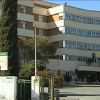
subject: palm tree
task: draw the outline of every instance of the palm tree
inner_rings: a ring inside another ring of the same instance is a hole
[[[92,53],[92,58],[88,58],[86,62],[88,65],[89,67],[92,63],[93,61],[94,63],[94,59],[96,55],[95,53]]]
[[[86,62],[88,65],[89,67],[92,63],[94,61],[90,58],[88,58]]]
[[[92,53],[92,60],[93,62],[96,55],[95,53]]]

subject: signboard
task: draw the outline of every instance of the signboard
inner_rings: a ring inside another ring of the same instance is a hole
[[[34,84],[37,86],[39,86],[39,81],[38,81]]]
[[[13,82],[13,78],[11,77],[6,77],[6,83],[12,83]]]
[[[0,52],[0,70],[8,70],[8,52]]]

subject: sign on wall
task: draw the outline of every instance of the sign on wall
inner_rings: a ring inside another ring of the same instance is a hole
[[[0,70],[8,70],[8,52],[0,52]]]

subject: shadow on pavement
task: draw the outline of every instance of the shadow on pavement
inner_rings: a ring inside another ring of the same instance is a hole
[[[97,85],[93,84],[75,84],[73,85],[64,85],[61,87],[59,88],[62,88],[71,87],[69,88],[73,87],[100,87],[100,85],[96,84]]]
[[[60,94],[59,93],[59,97],[63,97],[72,96],[100,96],[100,94],[67,94],[66,92],[66,95],[64,91],[64,93],[62,92],[60,92],[64,94]]]

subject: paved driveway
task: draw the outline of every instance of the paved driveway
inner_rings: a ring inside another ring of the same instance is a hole
[[[60,100],[100,100],[100,85],[68,85],[70,86],[66,86],[62,88],[60,88]]]

